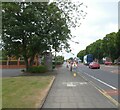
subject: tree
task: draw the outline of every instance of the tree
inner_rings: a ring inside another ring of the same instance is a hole
[[[81,59],[83,63],[83,58],[86,54],[85,55],[86,51],[87,50],[81,50],[77,55],[77,57]]]
[[[51,48],[56,48],[57,51],[60,46],[60,44],[63,44],[64,46],[68,46],[67,39],[70,39],[69,34],[70,32],[66,24],[66,23],[65,19],[61,17],[61,13],[60,9],[53,3],[51,4],[45,3],[47,2],[41,3],[43,2],[38,3],[30,2],[24,3],[26,2],[14,2],[12,3],[2,3],[2,7],[3,7],[2,13],[3,17],[2,18],[3,22],[2,26],[3,28],[2,39],[4,43],[3,45],[5,50],[6,50],[8,55],[23,56],[26,64],[26,69],[28,69],[32,64],[34,57],[37,54],[41,54],[43,51],[48,50]],[[30,58],[31,65],[30,64],[29,66],[28,59]]]
[[[113,62],[117,57],[117,52],[116,39],[117,41],[116,37],[116,33],[114,31],[113,33],[107,34],[103,39],[103,48],[105,56],[110,57],[112,60]]]
[[[101,60],[103,58],[103,54],[102,43],[103,41],[100,39],[96,41],[89,45],[89,53],[93,54],[94,58],[95,58],[99,60]]]
[[[72,61],[73,59],[73,57],[71,57],[68,59]]]
[[[86,54],[93,54],[94,58],[98,59],[99,60],[100,60],[104,57],[108,57],[112,59],[112,61],[113,61],[119,57],[120,57],[119,54],[120,56],[119,46],[120,48],[120,29],[117,33],[113,32],[108,34],[102,39],[97,40],[86,47],[86,49],[79,52],[77,55],[80,59],[81,56],[81,58]]]
[[[78,11],[76,6],[71,3],[67,2],[67,6],[61,6],[61,4],[65,2],[64,0],[64,2],[60,2],[59,6],[57,1],[56,3],[38,2],[10,2],[12,3],[6,2],[2,2],[2,22],[3,20],[2,27],[3,32],[2,34],[3,46],[9,56],[14,55],[18,57],[21,56],[24,58],[26,66],[26,70],[27,69],[33,64],[33,60],[36,54],[42,54],[44,51],[53,49],[58,52],[64,48],[69,51],[70,50],[70,46],[67,41],[71,39],[70,28],[72,26],[77,26],[77,22],[80,17],[80,16],[75,17],[75,22],[72,18],[70,13],[68,12],[72,12],[75,8],[76,12],[82,13],[84,11],[80,12],[79,9]],[[28,59],[30,59],[30,64],[29,66]],[[70,24],[74,24],[75,25],[70,25]]]
[[[34,53],[35,55],[37,51],[33,43],[34,40],[38,37],[35,33],[35,31],[38,27],[39,24],[38,21],[37,16],[36,17],[33,10],[32,5],[31,3],[22,3],[16,2],[14,3],[4,3],[2,4],[3,8],[2,12],[3,16],[3,35],[2,37],[4,42],[4,46],[5,50],[7,50],[9,56],[13,55],[18,56],[22,55],[24,58],[26,65],[27,70],[29,66],[28,62],[28,58],[32,57]],[[38,23],[37,27],[35,24],[37,23]],[[37,43],[36,43],[37,45],[39,44]],[[36,21],[38,22],[34,22]]]
[[[62,56],[56,56],[56,61],[62,63],[64,62],[64,57]]]
[[[56,0],[56,5],[61,9],[62,13],[62,17],[64,17],[65,18],[69,28],[73,27],[76,28],[74,27],[78,27],[81,25],[81,21],[83,18],[84,20],[87,14],[84,10],[83,10],[84,9],[88,7],[81,2],[79,1],[64,0],[58,0],[57,2]],[[82,10],[82,6],[83,8]]]
[[[2,49],[1,51],[0,49],[0,60],[7,60],[7,56],[6,51]]]

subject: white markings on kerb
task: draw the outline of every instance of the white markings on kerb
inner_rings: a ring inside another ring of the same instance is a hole
[[[102,81],[101,80],[94,77],[84,72],[84,74],[85,74],[94,79],[107,86],[115,90],[116,90],[118,89]]]

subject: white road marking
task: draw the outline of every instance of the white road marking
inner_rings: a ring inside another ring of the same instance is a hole
[[[62,82],[63,85],[67,85],[68,87],[72,86],[70,87],[74,87],[78,85],[86,85],[88,83],[86,82]]]
[[[72,83],[73,82],[68,82],[70,83],[67,83],[67,87],[75,87],[77,86]]]
[[[116,90],[118,89],[102,81],[101,80],[94,77],[84,72],[84,74],[85,74],[92,78],[96,80],[109,87],[115,90]]]
[[[71,84],[67,84],[67,87],[76,87],[76,85]]]

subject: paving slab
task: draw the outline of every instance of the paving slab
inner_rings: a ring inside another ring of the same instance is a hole
[[[111,101],[101,94],[98,90],[82,77],[77,74],[75,78],[72,71],[71,73],[69,70],[69,69],[64,66],[61,67],[57,69],[57,73],[56,78],[52,87],[50,91],[42,108],[42,109],[45,108],[116,108],[118,107],[111,102]]]

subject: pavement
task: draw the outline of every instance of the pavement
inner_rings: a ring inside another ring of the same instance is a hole
[[[52,87],[51,88],[47,97],[42,107],[42,109],[47,108],[113,108],[112,110],[115,108],[116,110],[117,108],[117,106],[115,105],[107,98],[97,89],[92,85],[91,84],[90,82],[85,79],[79,74],[73,74],[76,72],[70,72],[68,68],[65,67],[65,65],[57,69],[57,73],[56,78],[54,82]]]

